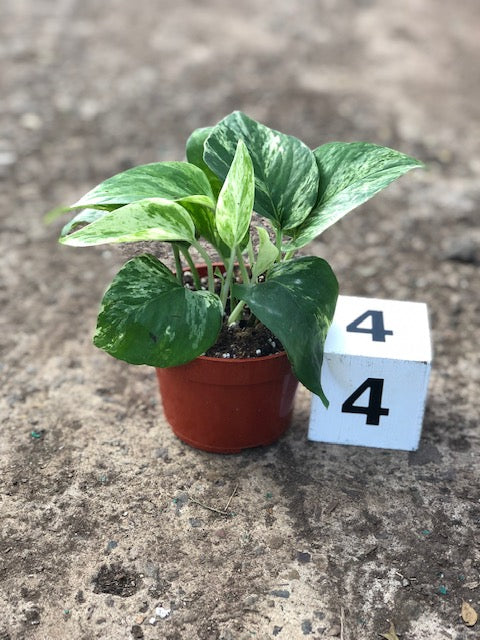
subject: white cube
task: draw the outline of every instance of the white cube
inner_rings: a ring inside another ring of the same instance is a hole
[[[417,450],[420,438],[431,363],[431,343],[427,307],[422,303],[340,296],[333,321],[326,340],[324,362],[322,370],[322,386],[330,404],[327,410],[319,398],[313,394],[308,436],[310,440],[333,443],[406,450]]]

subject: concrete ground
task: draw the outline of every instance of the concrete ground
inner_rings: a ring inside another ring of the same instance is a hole
[[[480,166],[480,7],[477,1],[320,0],[223,3],[219,0],[110,0],[0,0],[0,182],[1,196],[0,308],[1,388],[0,411],[0,640],[181,639],[221,640],[325,638],[411,640],[475,640],[480,626],[468,627],[461,617],[462,601],[480,612],[479,362]],[[330,140],[366,140],[392,146],[423,159],[429,170],[411,174],[324,234],[312,251],[328,259],[339,276],[342,293],[428,302],[432,322],[435,358],[420,450],[414,453],[325,445],[306,441],[309,395],[300,390],[293,426],[277,445],[228,457],[194,451],[177,440],[165,422],[152,369],[115,362],[90,344],[101,294],[123,261],[119,252],[106,248],[79,250],[56,245],[61,220],[46,227],[42,215],[56,205],[72,202],[100,180],[137,163],[183,158],[184,141],[194,127],[212,124],[237,107],[273,127],[298,136],[313,147]],[[222,510],[235,489],[228,518],[204,506]]]

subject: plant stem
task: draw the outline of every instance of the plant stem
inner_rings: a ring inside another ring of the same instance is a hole
[[[224,285],[221,292],[221,300],[223,308],[225,309],[229,291],[230,291],[232,280],[236,250],[236,247],[234,246],[231,251],[230,259],[229,260],[227,270],[225,276]]]
[[[205,261],[207,267],[208,277],[208,291],[214,294],[214,282],[213,265],[209,255],[199,242],[195,241],[192,245],[200,254]]]
[[[297,250],[291,250],[285,253],[284,260],[289,260],[295,255],[296,251]]]
[[[241,314],[245,304],[242,300],[240,300],[231,313],[228,319],[228,323],[229,325],[237,321],[239,318]]]
[[[176,271],[176,276],[179,283],[183,286],[183,271],[180,257],[180,253],[178,245],[172,242],[172,246],[175,259]]]
[[[180,250],[184,256],[186,260],[191,271],[194,282],[195,290],[201,290],[201,284],[199,275],[192,258],[188,251],[187,247],[180,246]]]
[[[241,252],[240,249],[237,249],[237,256],[239,264],[239,267],[242,275],[242,279],[244,284],[248,284],[250,282],[250,278]]]
[[[249,237],[248,245],[247,246],[247,250],[250,267],[252,268],[254,264],[255,260],[252,241],[251,237]]]

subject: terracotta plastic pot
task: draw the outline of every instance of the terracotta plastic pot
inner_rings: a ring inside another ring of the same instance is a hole
[[[172,368],[156,369],[165,415],[175,434],[183,441],[196,448],[211,452],[224,453],[236,453],[244,449],[273,443],[284,433],[291,421],[295,394],[298,382],[293,373],[285,351],[277,354],[261,357],[238,359],[225,359],[202,356],[187,364]],[[204,275],[203,269],[199,268],[200,275]]]
[[[165,369],[156,369],[166,418],[179,438],[190,445],[208,451],[222,453],[235,453],[247,448],[270,444],[278,439],[290,424],[298,381],[293,375],[287,356],[283,353],[257,358],[227,360],[202,356],[188,364]]]

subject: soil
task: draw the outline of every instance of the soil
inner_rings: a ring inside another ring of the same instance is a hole
[[[260,323],[250,326],[248,319],[244,319],[240,322],[229,326],[225,321],[216,343],[204,354],[210,357],[227,358],[252,358],[270,355],[283,351],[283,346],[279,339],[268,329]]]
[[[480,626],[468,627],[461,617],[462,600],[480,612],[479,362],[480,324],[479,276],[480,130],[480,4],[475,0],[439,3],[435,0],[321,0],[223,3],[217,0],[142,1],[101,3],[91,0],[2,0],[0,28],[0,181],[1,197],[0,306],[0,639],[5,640],[118,640],[136,638],[155,640],[376,639],[394,626],[400,640],[477,640]],[[42,214],[59,204],[72,202],[101,180],[135,164],[183,158],[185,140],[194,127],[210,125],[237,108],[277,129],[299,136],[313,147],[331,140],[367,140],[399,149],[424,160],[428,170],[413,172],[327,231],[310,249],[333,264],[343,294],[427,302],[430,313],[435,357],[420,449],[412,453],[329,445],[307,441],[309,393],[299,390],[292,428],[276,445],[230,457],[197,452],[176,440],[164,419],[152,369],[121,364],[91,345],[101,295],[124,260],[118,251],[109,247],[75,250],[55,243],[63,220],[45,226]]]

